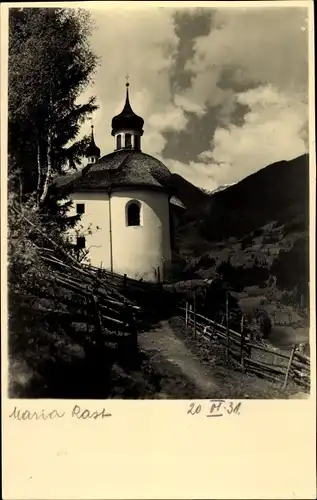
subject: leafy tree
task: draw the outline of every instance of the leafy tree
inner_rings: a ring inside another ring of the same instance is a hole
[[[97,59],[89,47],[88,38],[92,27],[88,13],[77,9],[38,8],[15,9],[10,9],[9,22],[9,170],[11,176],[11,187],[23,197],[32,193],[38,205],[45,202],[50,184],[54,176],[61,173],[70,167],[74,169],[78,166],[83,155],[87,140],[76,141],[82,123],[97,107],[93,96],[85,104],[78,104],[78,97],[86,89],[97,66]]]
[[[87,12],[75,9],[38,8],[14,9],[9,12],[9,84],[8,161],[9,194],[8,207],[8,267],[9,289],[9,320],[10,324],[9,351],[12,356],[26,359],[26,350],[32,351],[32,359],[39,360],[38,345],[57,346],[60,341],[59,333],[42,320],[42,314],[33,314],[43,297],[55,295],[55,289],[49,279],[50,273],[41,257],[41,247],[53,248],[55,242],[68,251],[73,251],[66,229],[76,224],[79,217],[67,217],[69,205],[67,189],[62,192],[55,190],[52,181],[55,176],[79,165],[88,139],[77,140],[81,124],[97,107],[93,96],[84,104],[78,104],[78,98],[89,84],[97,64],[97,59],[90,49],[88,42],[92,25]]]

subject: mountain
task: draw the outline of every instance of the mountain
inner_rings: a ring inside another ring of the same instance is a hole
[[[209,195],[215,194],[215,193],[223,190],[226,189],[236,183],[230,183],[232,184],[227,184],[221,185],[216,188],[213,190],[207,190],[203,188],[200,189],[205,193]]]
[[[178,174],[173,173],[169,181],[169,186],[175,194],[181,201],[187,209],[193,211],[197,206],[201,206],[209,202],[209,194],[205,192],[201,189],[195,186],[191,183]]]
[[[194,222],[198,228],[201,236],[208,241],[217,241],[231,237],[241,238],[254,230],[274,221],[277,224],[297,224],[299,228],[308,228],[309,200],[309,160],[308,155],[303,155],[293,160],[277,162],[262,169],[226,189],[217,192],[208,196],[208,200],[204,199],[200,205],[198,214],[197,205],[193,213],[189,207],[180,224],[183,228]],[[187,200],[182,200],[185,205]]]
[[[298,279],[303,281],[301,288],[305,288],[305,284],[308,280],[308,239],[309,217],[309,155],[303,155],[292,160],[276,162],[260,170],[237,183],[214,193],[200,195],[186,183],[186,187],[178,194],[183,203],[189,209],[181,216],[176,232],[176,239],[179,253],[192,261],[192,267],[195,272],[206,277],[225,263],[240,269],[244,277],[250,285],[257,284],[258,279],[264,281],[270,277],[271,269],[274,269],[274,276],[279,275],[279,270],[284,269],[279,281],[290,287],[297,285]],[[288,276],[283,261],[287,258],[288,266],[292,261],[297,270],[292,281]],[[177,183],[184,185],[178,176]],[[191,192],[196,197],[193,203]]]

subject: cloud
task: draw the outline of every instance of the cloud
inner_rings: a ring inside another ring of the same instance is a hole
[[[265,166],[280,160],[288,160],[307,152],[306,134],[307,112],[306,103],[292,101],[287,95],[279,91],[271,85],[267,85],[238,94],[237,101],[242,104],[248,105],[249,109],[241,126],[232,125],[217,128],[213,137],[211,149],[199,153],[198,162],[191,162],[187,165],[183,163],[172,163],[172,168],[181,171],[186,178],[193,180],[195,184],[210,190],[220,185],[238,181]]]
[[[181,162],[177,160],[169,159],[164,161],[172,173],[176,173],[182,176],[194,185],[210,190],[216,189],[220,185],[216,175],[215,179],[213,175],[213,170],[210,164],[206,164],[204,161],[198,162],[190,161],[187,163]]]
[[[142,141],[142,150],[161,159],[171,170],[182,175],[195,184],[209,189],[238,180],[272,162],[297,156],[307,150],[307,82],[308,78],[306,8],[265,8],[205,9],[205,19],[202,11],[192,10],[184,15],[182,10],[175,15],[175,9],[146,6],[136,10],[120,9],[91,10],[97,28],[92,35],[91,46],[100,57],[100,65],[93,88],[88,90],[83,99],[92,94],[96,94],[100,108],[94,117],[96,141],[104,155],[115,149],[111,132],[111,118],[122,109],[125,97],[125,74],[130,75],[130,98],[134,111],[145,119],[145,131]],[[89,132],[89,124],[85,124],[81,132]]]
[[[169,104],[163,108],[160,112],[157,112],[151,115],[148,121],[149,127],[155,130],[180,130],[186,127],[187,120],[183,112],[183,108],[174,106],[173,104]]]
[[[279,160],[287,160],[307,152],[308,120],[308,105],[307,94],[308,64],[307,57],[308,45],[306,27],[307,10],[303,8],[280,8],[258,9],[216,9],[210,20],[210,32],[206,35],[197,37],[194,44],[194,52],[192,58],[186,62],[186,69],[192,73],[191,85],[184,90],[184,99],[194,102],[198,109],[207,109],[213,128],[212,136],[209,137],[209,149],[203,150],[197,156],[197,161],[183,162],[173,161],[168,164],[198,185],[212,190],[219,185],[235,182],[269,164]],[[217,123],[214,123],[213,110],[217,110]],[[238,123],[234,123],[237,110],[240,114]],[[241,109],[245,113],[241,117]]]
[[[184,112],[184,108],[173,101],[169,80],[177,50],[179,40],[175,32],[175,28],[172,9],[152,8],[147,7],[131,11],[130,9],[113,9],[93,10],[92,15],[96,28],[91,39],[91,47],[100,58],[100,67],[96,75],[94,87],[86,92],[82,99],[93,93],[97,96],[100,107],[94,118],[96,140],[104,155],[114,149],[114,143],[111,134],[111,118],[122,110],[125,98],[125,75],[129,74],[130,88],[130,99],[133,110],[145,119],[145,131],[142,141],[143,149],[151,154],[158,154],[163,150],[166,140],[162,133],[167,130],[180,130],[186,128],[187,118]],[[90,125],[86,125],[82,132],[87,134]]]
[[[244,116],[244,122],[241,127],[233,126],[217,129],[214,137],[213,158],[214,162],[226,164],[226,177],[231,182],[237,181],[264,166],[279,160],[288,160],[304,153],[308,150],[302,133],[307,121],[307,106],[300,102],[292,102],[291,98],[275,89],[271,85],[254,89],[241,94],[238,99],[250,106],[250,111]]]
[[[197,116],[202,116],[206,113],[206,109],[204,105],[201,105],[196,102],[193,101],[184,95],[176,94],[174,98],[174,102],[177,107],[188,113],[192,113],[196,115]]]
[[[245,88],[255,82],[262,84],[270,83],[281,90],[299,93],[307,92],[308,66],[307,56],[308,44],[307,33],[305,29],[307,14],[307,8],[271,8],[219,9],[215,11],[211,21],[209,34],[196,39],[194,50],[194,56],[187,62],[186,68],[193,73],[192,85],[188,93],[194,96],[202,102],[217,103],[222,99],[223,95],[221,82],[224,71],[230,69],[232,89],[236,83]]]

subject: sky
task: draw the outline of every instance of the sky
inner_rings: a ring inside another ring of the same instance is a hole
[[[133,110],[145,120],[142,150],[163,161],[170,170],[181,175],[199,187],[212,190],[222,185],[233,183],[276,161],[294,158],[308,151],[308,50],[307,9],[302,7],[186,8],[157,7],[146,5],[141,8],[110,8],[91,11],[94,28],[91,38],[91,47],[101,60],[93,83],[83,96],[96,95],[99,108],[94,114],[95,138],[103,156],[116,148],[111,133],[111,118],[123,108],[125,96],[125,76],[129,74],[130,100]],[[90,124],[86,123],[81,133],[88,133]]]

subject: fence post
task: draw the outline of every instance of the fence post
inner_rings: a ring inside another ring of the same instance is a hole
[[[92,304],[94,312],[95,324],[95,329],[97,334],[96,339],[99,339],[103,332],[102,322],[99,308],[98,301],[95,295],[93,294],[92,293],[91,298]]]
[[[242,315],[241,322],[241,346],[240,361],[243,368],[244,368],[244,342],[245,338],[244,331],[244,315]]]
[[[305,295],[301,294],[300,299],[300,312],[303,313],[304,309],[304,296]]]
[[[89,320],[90,313],[91,309],[90,300],[89,302],[88,295],[89,289],[88,285],[85,286],[87,294],[85,299],[86,303],[86,315],[87,319],[86,328],[86,333],[88,334],[90,333]]]
[[[228,295],[228,291],[226,291],[226,326],[227,344],[227,361],[229,361],[229,345],[230,341],[229,334],[229,304]]]
[[[101,269],[98,269],[97,272],[96,280],[93,284],[93,288],[91,296],[91,300],[93,308],[94,315],[95,321],[95,327],[97,334],[97,338],[102,335],[103,331],[103,324],[100,312],[98,300],[97,296],[99,285],[99,280],[101,272]]]
[[[186,306],[185,319],[185,323],[187,329],[188,326],[188,301],[186,301]]]
[[[160,268],[158,265],[157,270],[157,280],[159,284],[161,281],[161,277]]]
[[[194,337],[196,340],[196,291],[194,291]]]
[[[127,274],[124,274],[123,285],[125,289],[127,282]]]
[[[295,344],[292,349],[288,364],[288,365],[284,382],[282,388],[282,390],[285,390],[287,385],[288,380],[291,368],[292,362],[293,361],[297,346]]]

